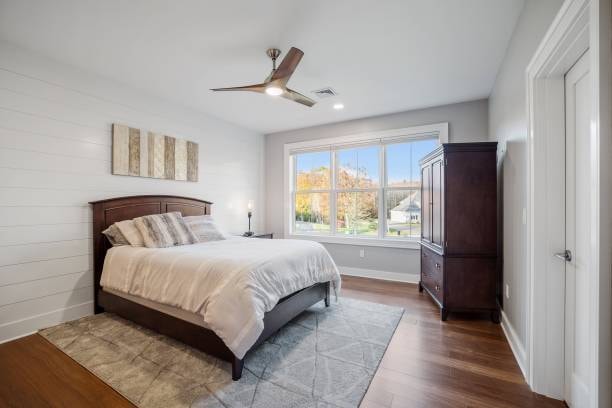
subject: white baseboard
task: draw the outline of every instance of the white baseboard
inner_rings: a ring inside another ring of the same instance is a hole
[[[501,320],[501,326],[503,331],[512,351],[522,373],[527,382],[526,355],[525,349],[512,325],[503,310],[501,312],[502,319]]]
[[[52,326],[93,314],[93,300],[87,302],[70,306],[66,308],[52,311],[23,319],[18,321],[8,323],[0,326],[0,344],[6,342],[14,340],[35,333],[40,329]]]
[[[400,273],[396,272],[376,270],[342,266],[338,266],[339,270],[342,275],[361,277],[392,281],[411,283],[418,283],[421,277],[417,274]]]

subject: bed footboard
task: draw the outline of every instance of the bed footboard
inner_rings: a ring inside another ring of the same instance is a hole
[[[313,285],[282,299],[271,311],[266,313],[264,317],[264,329],[255,344],[250,348],[249,352],[265,341],[273,334],[294,318],[311,306],[320,301],[323,300],[326,306],[329,306],[331,281]],[[239,359],[235,358],[232,362],[232,377],[235,382],[241,378],[244,361]]]
[[[330,282],[318,283],[289,296],[283,299],[270,311],[265,314],[264,319],[264,329],[257,341],[251,349],[257,346],[263,342],[287,323],[305,310],[319,301],[328,299]]]

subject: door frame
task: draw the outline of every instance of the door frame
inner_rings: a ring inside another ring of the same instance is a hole
[[[565,217],[564,210],[555,203],[565,202],[565,117],[564,76],[585,51],[589,48],[592,95],[591,106],[591,148],[589,168],[590,214],[592,271],[589,275],[590,301],[589,342],[591,351],[589,389],[591,407],[606,406],[610,400],[610,389],[602,386],[610,377],[609,371],[610,307],[609,295],[610,291],[610,235],[607,229],[610,219],[605,210],[610,209],[609,180],[610,165],[599,159],[610,151],[610,121],[599,114],[610,108],[609,62],[599,60],[603,57],[609,58],[610,50],[600,50],[599,43],[603,33],[601,22],[609,28],[603,17],[600,22],[600,11],[609,13],[609,6],[605,4],[606,0],[566,0],[526,69],[528,129],[527,149],[528,153],[527,207],[528,223],[527,261],[528,281],[526,297],[527,313],[526,375],[527,381],[534,391],[558,399],[564,399],[564,342],[558,339],[564,339],[565,293],[564,264],[551,255],[565,249],[564,226],[557,221]],[[600,92],[600,86],[608,86]]]

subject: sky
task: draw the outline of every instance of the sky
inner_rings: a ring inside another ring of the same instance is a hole
[[[437,140],[432,139],[404,143],[388,144],[386,148],[387,162],[387,177],[390,185],[395,181],[401,181],[407,178],[413,181],[420,181],[420,171],[419,160],[438,146]],[[351,168],[366,167],[368,175],[378,177],[378,146],[365,147],[339,150],[337,154],[337,159],[340,165]],[[305,153],[298,155],[296,167],[298,172],[307,172],[314,168],[330,165],[330,155],[328,151],[320,152]]]

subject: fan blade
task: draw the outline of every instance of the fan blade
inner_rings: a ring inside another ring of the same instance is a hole
[[[302,51],[294,47],[292,47],[284,58],[279,66],[270,78],[270,81],[278,81],[281,85],[285,85],[288,81],[295,70],[300,61],[304,54]]]
[[[287,87],[285,91],[281,96],[285,98],[299,103],[305,105],[309,107],[312,107],[316,102],[313,100],[295,91],[288,88]]]
[[[210,91],[249,91],[253,92],[264,93],[265,92],[266,84],[258,84],[254,85],[251,85],[235,87],[221,88],[210,89],[212,90]]]

